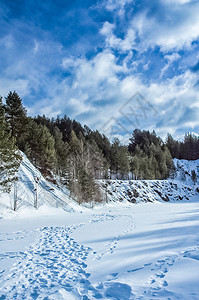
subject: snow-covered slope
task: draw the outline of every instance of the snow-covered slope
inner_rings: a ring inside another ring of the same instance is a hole
[[[16,185],[17,195],[17,211],[19,212],[29,208],[30,209],[34,208],[34,204],[37,188],[38,208],[40,208],[45,205],[49,207],[61,208],[69,212],[76,210],[81,210],[77,203],[72,200],[69,195],[69,190],[61,188],[51,183],[44,178],[41,174],[30,162],[26,156],[22,152],[22,162],[19,169],[18,174],[18,181]],[[0,192],[0,216],[4,216],[6,217],[9,212],[10,214],[10,209],[13,209],[14,197],[14,186],[10,194]]]
[[[176,167],[176,175],[175,180],[170,179],[166,180],[105,180],[99,181],[103,191],[105,201],[113,201],[137,203],[142,202],[167,201],[189,200],[199,195],[199,190],[198,183],[194,184],[191,178],[191,173],[193,169],[199,177],[199,160],[195,161],[176,160],[175,158],[174,163]],[[35,198],[35,188],[37,188],[38,206],[41,210],[42,206],[47,205],[48,207],[61,208],[69,212],[83,210],[84,208],[79,206],[76,202],[71,199],[69,195],[69,191],[65,188],[56,186],[45,179],[38,170],[34,167],[22,152],[23,159],[18,174],[19,179],[17,185],[17,196],[18,200],[17,205],[17,212],[20,212],[25,209],[33,209]],[[10,194],[4,193],[0,193],[0,216],[8,217],[13,208],[14,188]],[[38,179],[38,184],[34,181]]]
[[[180,181],[174,180],[128,180],[124,181],[118,180],[109,180],[107,181],[100,181],[100,183],[104,192],[104,196],[107,200],[114,201],[128,201],[132,203],[145,202],[164,201],[168,201],[189,200],[199,195],[198,193],[199,191],[197,187],[193,185],[189,186],[184,184]]]
[[[198,183],[196,180],[195,185],[192,179],[192,171],[195,171],[196,177],[197,180],[199,179],[199,160],[191,161],[184,160],[174,159],[174,163],[176,170],[174,179],[162,180],[116,180],[100,181],[100,184],[104,192],[105,199],[112,201],[128,201],[132,203],[144,202],[163,201],[168,201],[189,200],[193,198],[199,196],[199,190]]]
[[[191,185],[193,185],[192,175],[192,171],[195,171],[196,177],[197,175],[197,180],[199,180],[199,159],[197,160],[192,161],[184,160],[174,159],[174,163],[176,170],[175,179],[180,180],[178,181],[183,181],[183,183]]]

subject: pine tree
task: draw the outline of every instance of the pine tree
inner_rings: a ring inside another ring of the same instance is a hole
[[[12,182],[17,180],[16,172],[17,172],[20,165],[21,160],[21,156],[19,154],[15,145],[15,141],[13,137],[11,137],[5,118],[5,113],[2,102],[2,98],[0,98],[0,185],[2,190],[10,192],[9,191],[11,190],[11,186]]]
[[[8,95],[5,99],[6,99],[5,111],[6,115],[6,119],[9,125],[10,131],[11,129],[11,134],[16,140],[16,142],[20,149],[23,142],[20,140],[22,135],[25,131],[25,126],[27,122],[26,109],[22,106],[22,101],[18,94],[14,91],[13,94],[11,91]]]
[[[170,174],[174,173],[174,167],[171,155],[169,150],[167,147],[159,137],[157,137],[154,131],[151,134],[149,131],[145,131],[135,130],[131,139],[130,138],[129,150],[133,156],[131,163],[131,170],[136,178],[143,179],[164,179],[168,178]],[[168,144],[171,145],[172,139],[169,135],[168,140]]]
[[[25,143],[25,152],[27,156],[35,165],[36,166],[41,168],[44,169],[48,168],[49,169],[53,169],[56,165],[56,160],[55,141],[53,137],[46,126],[41,124],[38,125],[35,121],[29,119],[29,123],[27,127],[27,135]]]
[[[71,193],[71,195],[77,196],[77,188],[78,182],[77,174],[79,167],[81,159],[82,154],[82,150],[81,143],[77,137],[74,131],[72,131],[69,143],[69,154],[67,158],[67,177],[68,187]]]
[[[62,138],[63,136],[58,127],[55,127],[53,131],[53,135],[55,142],[56,161],[56,174],[57,174],[62,177],[65,177],[67,172],[67,157],[69,153],[69,146],[67,142],[63,142]]]
[[[167,137],[166,144],[172,156],[172,158],[176,158],[179,157],[179,142],[173,139],[173,138],[170,133],[169,135],[168,133]]]

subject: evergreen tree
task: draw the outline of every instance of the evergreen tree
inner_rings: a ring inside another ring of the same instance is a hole
[[[111,171],[117,175],[115,176],[119,179],[124,179],[125,177],[128,178],[128,174],[130,170],[129,159],[129,155],[127,147],[123,146],[120,142],[118,138],[114,139],[113,143],[111,147]]]
[[[178,141],[174,140],[172,136],[170,135],[172,134],[168,134],[167,137],[166,144],[172,156],[172,158],[180,157],[179,156],[180,145]]]
[[[27,122],[26,109],[22,106],[22,101],[18,94],[14,91],[13,94],[11,91],[8,95],[5,99],[6,99],[5,111],[6,115],[6,119],[9,125],[10,131],[11,129],[11,135],[16,138],[16,142],[20,149],[21,149],[21,145],[23,142],[21,141],[21,137],[23,133],[24,133],[26,129],[25,128]]]
[[[194,135],[195,134],[188,133],[184,135],[184,140],[181,142],[174,140],[168,133],[167,142],[167,146],[169,149],[173,158],[184,159],[190,160],[194,160],[199,159],[199,137]]]
[[[148,131],[135,130],[131,139],[130,138],[129,150],[133,157],[131,160],[131,170],[136,178],[141,179],[167,179],[174,169],[172,158],[169,150],[159,137],[157,137],[154,131],[151,133]]]
[[[69,153],[67,158],[68,162],[67,178],[68,186],[71,193],[71,195],[77,195],[77,186],[78,184],[77,180],[78,180],[77,176],[77,172],[80,164],[81,159],[82,151],[81,143],[77,137],[74,131],[72,131],[69,143]]]
[[[36,166],[41,168],[44,169],[54,169],[56,165],[56,160],[55,141],[53,137],[50,133],[48,129],[45,125],[39,124],[39,125],[34,121],[30,119],[27,128],[27,135],[25,145],[25,152],[28,157]]]
[[[67,157],[69,153],[69,146],[67,142],[63,142],[62,137],[63,136],[58,127],[55,127],[53,131],[53,135],[55,142],[56,161],[56,173],[60,176],[62,177],[66,176],[67,168]]]
[[[10,191],[12,182],[17,180],[16,172],[17,172],[20,165],[21,160],[21,156],[19,154],[15,145],[15,141],[13,137],[11,137],[5,118],[5,113],[2,102],[2,98],[0,98],[0,183],[1,189],[2,189],[6,191]]]

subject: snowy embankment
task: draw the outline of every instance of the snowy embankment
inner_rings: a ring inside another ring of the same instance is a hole
[[[35,201],[36,194],[37,194],[38,208],[42,209],[42,206],[61,208],[66,211],[70,212],[74,210],[81,210],[77,204],[77,203],[72,200],[69,195],[69,191],[66,189],[61,189],[55,185],[46,180],[41,174],[30,162],[22,152],[22,157],[23,159],[18,172],[18,181],[16,185],[17,193],[17,212],[21,214],[25,214],[29,209],[29,211],[33,210],[32,214],[35,213],[34,205]],[[13,214],[12,210],[14,201],[14,188],[13,186],[10,194],[0,192],[0,217],[8,218],[10,214]]]
[[[175,179],[161,180],[101,180],[100,184],[104,192],[105,198],[109,201],[127,201],[132,203],[161,201],[167,201],[190,200],[195,197],[199,195],[199,189],[198,185],[199,179],[199,160],[194,161],[190,161],[174,159],[174,164],[176,168]],[[192,171],[195,171],[196,176],[198,177],[198,181],[194,184],[191,177]]]
[[[188,185],[184,184],[180,181],[174,180],[123,180],[125,181],[119,180],[109,180],[107,181],[100,181],[100,184],[108,201],[127,201],[133,203],[163,201],[167,202],[167,201],[190,200],[197,195],[199,195],[199,190],[197,185]]]
[[[0,194],[0,299],[64,299],[68,300],[77,299],[117,299],[121,300],[134,299],[169,299],[194,300],[199,298],[199,203],[195,185],[191,184],[188,191],[187,186],[178,181],[173,182],[171,201],[183,190],[183,197],[181,201],[164,202],[160,195],[159,203],[155,197],[154,188],[168,196],[167,186],[171,186],[169,181],[148,181],[138,181],[137,192],[144,201],[148,199],[153,202],[133,204],[127,201],[126,195],[130,186],[125,182],[113,181],[111,190],[114,194],[107,193],[109,197],[125,197],[124,201],[111,202],[103,206],[90,209],[80,207],[69,198],[67,190],[63,191],[46,181],[24,156],[23,162],[19,172],[18,195],[18,212],[11,212],[12,195]],[[34,177],[39,177],[38,192],[38,210],[34,209]]]

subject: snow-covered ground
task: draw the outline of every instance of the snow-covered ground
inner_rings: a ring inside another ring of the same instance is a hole
[[[176,172],[175,177],[176,179],[182,181],[182,179],[185,184],[193,185],[193,182],[191,176],[192,171],[195,171],[195,173],[197,177],[197,181],[199,181],[199,159],[193,161],[174,159],[174,164],[176,168]]]
[[[44,206],[35,213],[32,209],[28,209],[14,217],[0,220],[0,299],[135,299],[199,299],[199,202],[197,201],[176,203],[143,203],[135,205],[113,204],[91,210],[86,209],[83,213],[77,212],[68,213],[60,209]]]
[[[24,156],[19,172],[18,193],[18,207],[17,212],[12,212],[13,202],[13,194],[0,194],[0,299],[64,299],[68,300],[79,299],[117,299],[121,300],[132,299],[199,299],[199,203],[197,187],[190,182],[189,186],[179,181],[139,181],[135,182],[111,181],[105,189],[112,202],[91,209],[79,206],[70,198],[67,190],[62,190],[46,181]],[[34,177],[39,177],[38,191],[38,210],[34,208],[35,184]],[[137,196],[139,204],[133,204],[127,201]],[[190,163],[183,162],[187,170],[191,171]],[[167,195],[170,201],[166,203],[163,198]],[[154,202],[141,202],[147,199]]]

